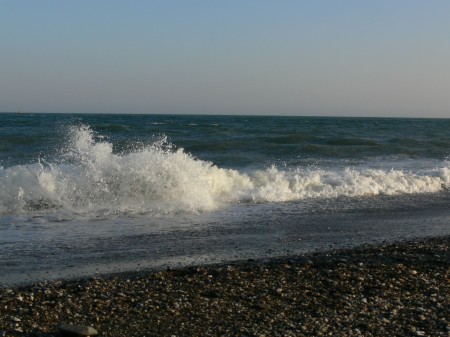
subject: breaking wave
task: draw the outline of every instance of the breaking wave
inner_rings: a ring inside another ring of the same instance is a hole
[[[444,161],[441,167],[419,172],[405,172],[401,170],[365,169],[353,169],[333,170],[297,168],[283,170],[273,166],[266,169],[246,173],[231,169],[219,168],[212,163],[198,159],[181,149],[176,149],[164,138],[151,144],[122,153],[114,153],[112,144],[94,133],[88,126],[72,127],[69,133],[70,141],[57,163],[50,163],[42,159],[34,164],[0,168],[0,215],[6,215],[53,211],[59,209],[76,213],[127,213],[162,214],[212,211],[224,205],[245,202],[280,202],[313,198],[335,198],[341,196],[369,196],[382,194],[391,195],[438,192],[450,187],[450,165]]]

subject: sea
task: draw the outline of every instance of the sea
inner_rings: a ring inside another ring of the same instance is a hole
[[[450,234],[450,119],[356,118],[257,116],[15,113],[0,113],[0,286],[38,281],[73,278],[120,272],[174,268],[200,264],[221,263],[278,257]]]

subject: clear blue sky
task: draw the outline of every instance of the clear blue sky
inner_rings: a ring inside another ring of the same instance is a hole
[[[450,0],[391,0],[363,1],[359,0],[297,1],[234,0],[216,1],[207,0],[115,1],[6,0],[0,2],[0,111],[135,113],[174,113],[377,116],[450,117]]]

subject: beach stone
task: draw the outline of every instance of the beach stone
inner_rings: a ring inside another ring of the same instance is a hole
[[[259,302],[257,304],[256,302],[253,306],[254,309],[260,310],[264,310],[268,309],[268,307],[265,303]]]
[[[448,280],[448,265],[433,259],[437,245],[429,245],[427,256],[417,253],[415,244],[405,244],[402,249],[415,254],[414,262],[403,267],[376,258],[377,248],[365,248],[352,257],[348,251],[342,256],[350,262],[337,264],[340,255],[314,255],[315,267],[305,264],[306,258],[296,265],[282,259],[266,264],[259,263],[237,265],[229,272],[225,266],[172,270],[168,272],[139,274],[140,279],[133,275],[107,276],[103,279],[67,281],[61,284],[47,283],[40,286],[40,291],[33,288],[13,288],[14,296],[7,296],[0,291],[0,330],[7,330],[2,337],[19,336],[87,336],[73,331],[50,334],[43,331],[54,331],[59,323],[94,325],[98,330],[98,335],[113,336],[146,336],[150,327],[154,336],[294,336],[439,336],[450,337],[448,290],[443,286]],[[385,245],[384,255],[388,261],[397,261],[400,252]],[[413,266],[420,276],[410,277],[409,272]],[[450,259],[450,250],[445,245],[445,257]],[[364,260],[366,268],[359,267],[358,261]],[[44,289],[51,289],[50,296],[44,295]],[[450,243],[450,239],[431,240]],[[17,299],[18,293],[24,298],[23,302]],[[363,277],[365,281],[360,283],[357,277]],[[36,301],[29,301],[32,293]],[[15,328],[25,331],[20,334]],[[15,322],[14,317],[22,321]]]
[[[98,331],[92,327],[88,326],[76,325],[71,325],[62,323],[58,326],[60,333],[64,336],[93,336],[98,335]]]
[[[216,291],[212,290],[210,291],[205,291],[201,293],[201,296],[209,298],[218,298],[220,297],[220,293]]]

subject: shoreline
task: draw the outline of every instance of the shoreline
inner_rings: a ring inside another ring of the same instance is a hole
[[[321,213],[312,211],[317,205],[305,209],[303,203],[297,203],[269,206],[271,216],[263,216],[267,213],[266,204],[230,208],[216,213],[195,216],[187,219],[183,217],[157,218],[148,223],[139,218],[135,221],[127,217],[114,220],[45,223],[21,224],[17,226],[11,221],[4,219],[0,239],[0,288],[10,286],[62,279],[67,280],[137,270],[158,271],[167,268],[179,269],[190,266],[232,263],[229,261],[278,257],[329,251],[335,249],[350,249],[368,244],[378,244],[446,235],[450,232],[450,195],[446,193],[435,196],[413,196],[406,200],[385,196],[370,198],[333,200],[333,206],[346,211],[336,213],[330,212]],[[372,209],[362,211],[369,199]],[[381,211],[380,207],[387,204],[391,205]],[[346,210],[348,204],[352,205],[352,209]],[[281,207],[272,210],[272,206]]]
[[[57,336],[57,324],[64,323],[92,326],[98,330],[100,336],[321,336],[329,335],[338,336],[450,336],[450,236],[444,236],[377,245],[369,245],[348,249],[276,258],[250,260],[158,271],[136,271],[70,280],[60,280],[0,288],[0,331],[5,336]]]

